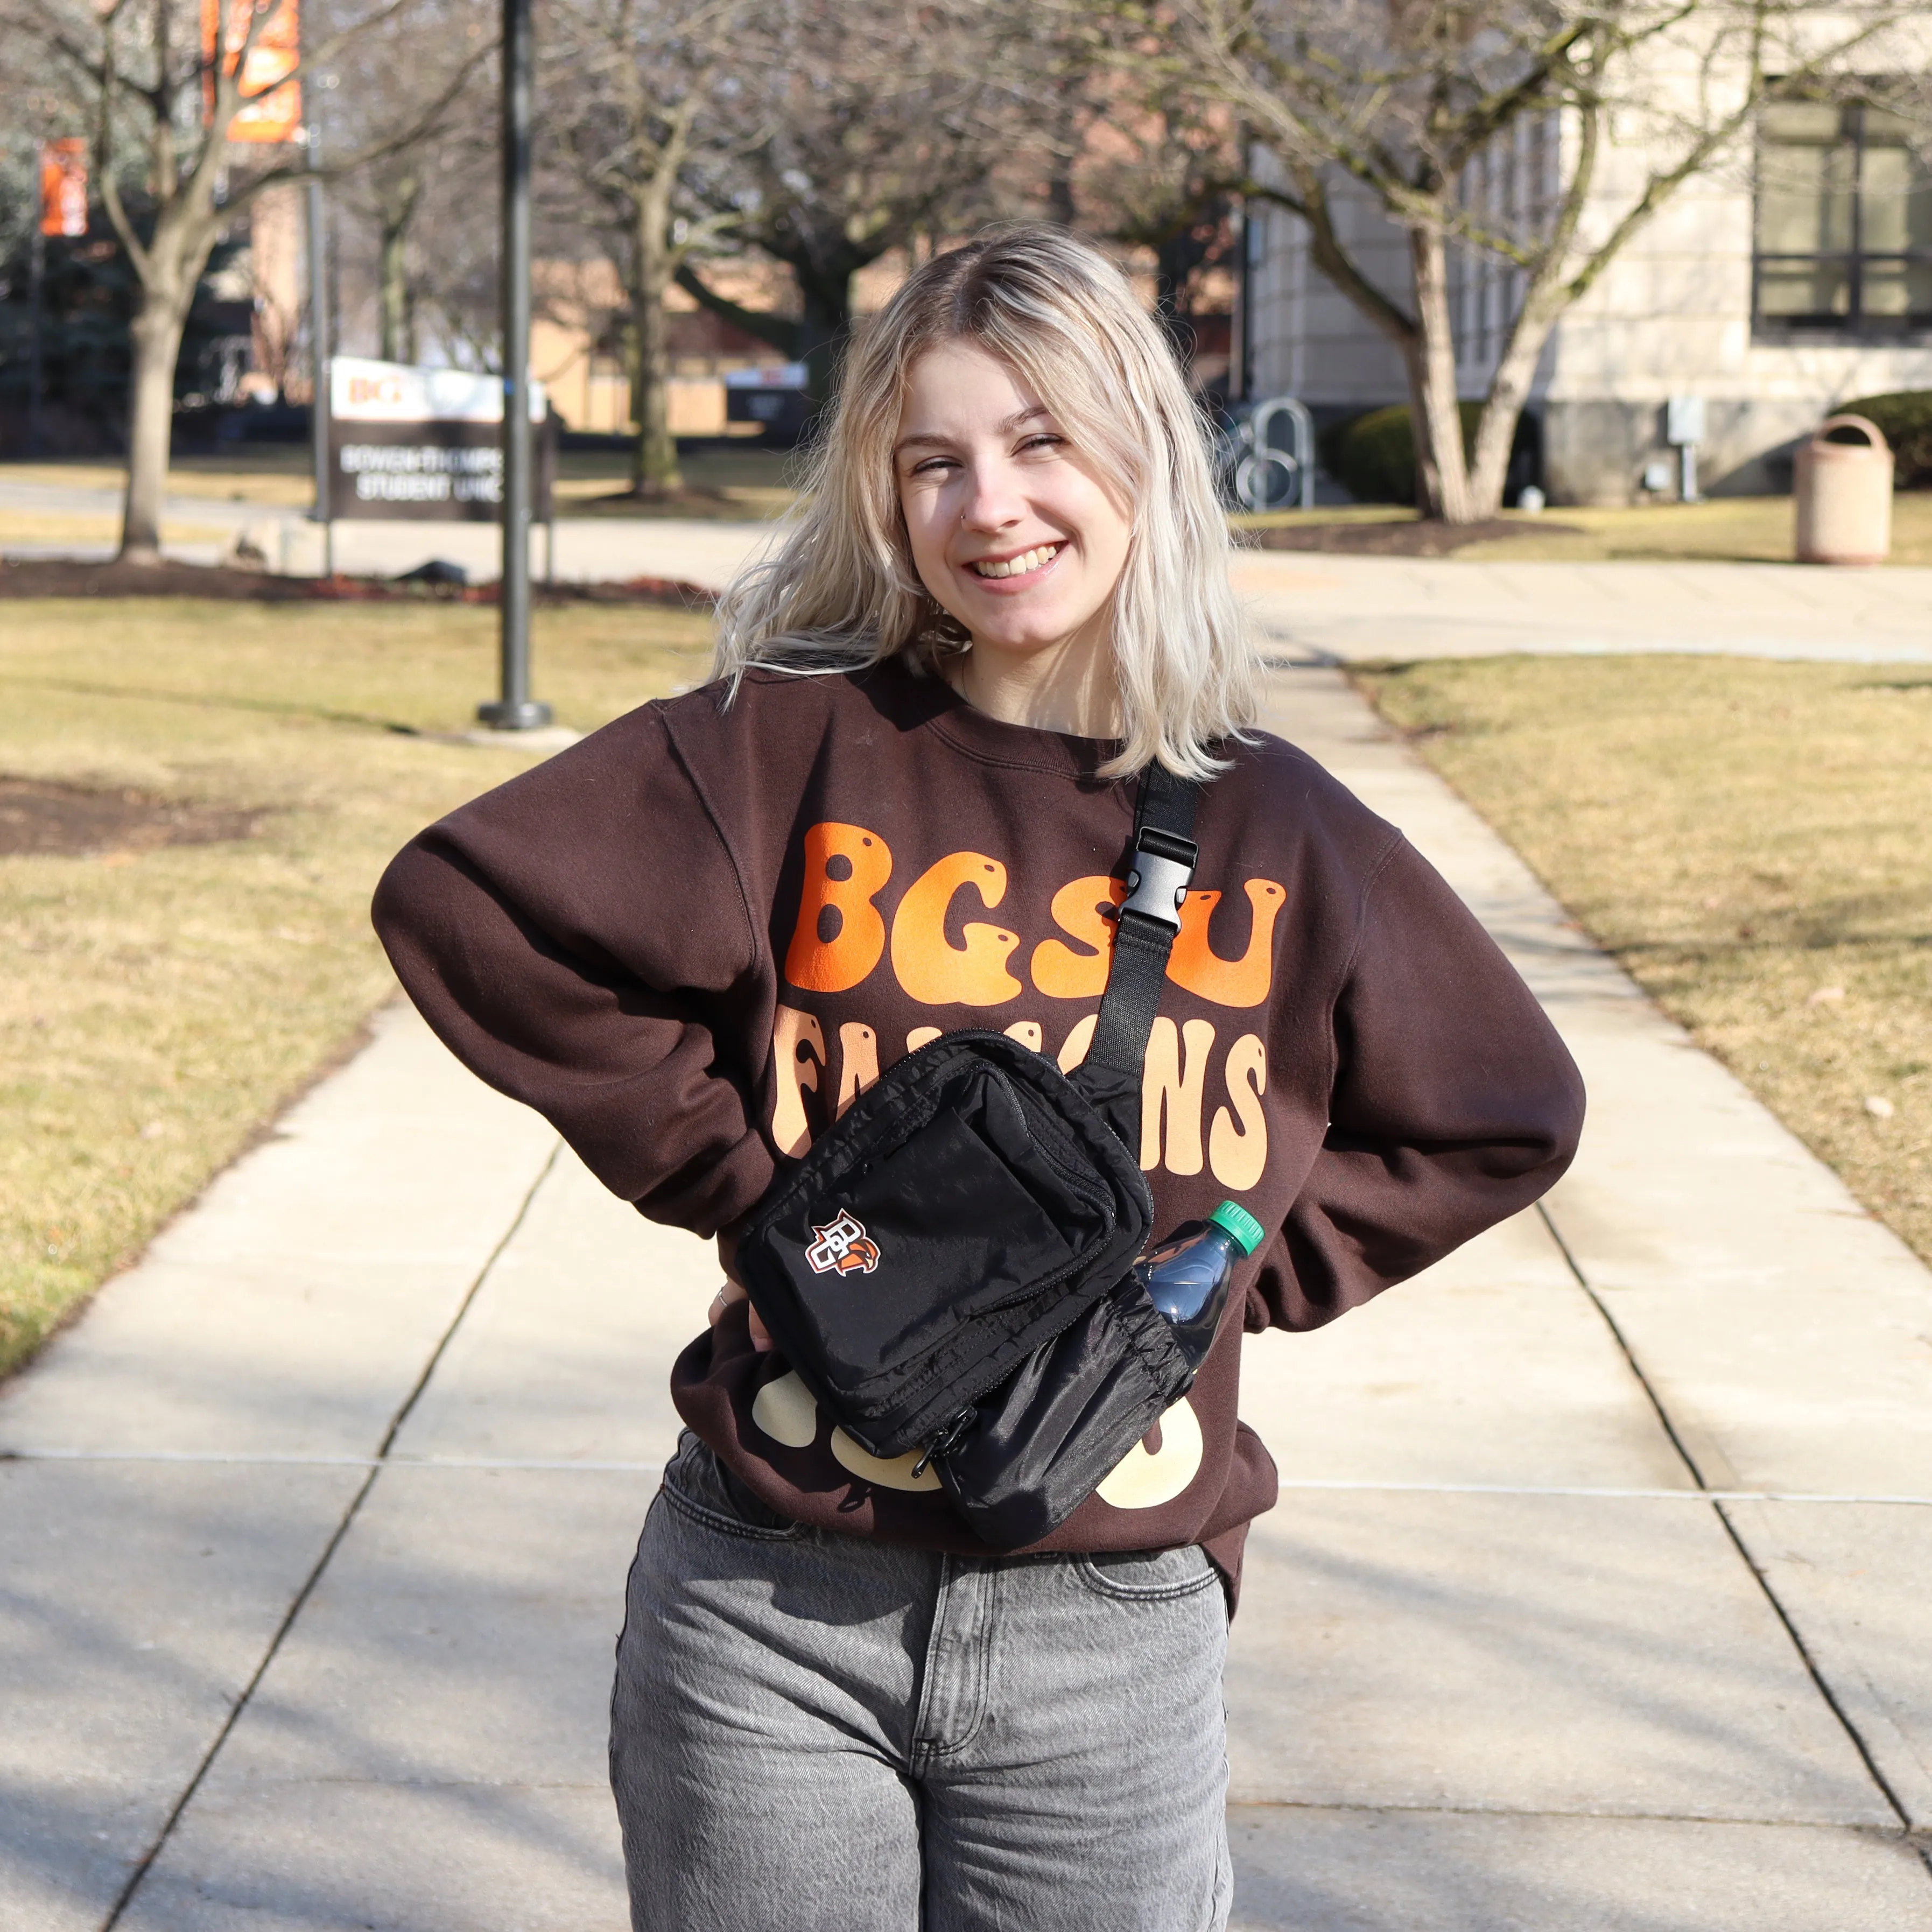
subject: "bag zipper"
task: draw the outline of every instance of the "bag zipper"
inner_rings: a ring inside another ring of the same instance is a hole
[[[976,1414],[976,1402],[958,1413],[926,1443],[921,1458],[910,1474],[915,1479],[922,1474],[932,1462],[948,1455],[964,1437]]]

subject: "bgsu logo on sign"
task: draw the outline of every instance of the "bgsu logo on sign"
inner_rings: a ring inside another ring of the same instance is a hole
[[[806,1259],[814,1273],[836,1272],[843,1274],[855,1272],[872,1273],[879,1264],[880,1255],[877,1245],[869,1238],[862,1224],[848,1210],[843,1210],[825,1225],[814,1224],[812,1232],[818,1239],[806,1251]]]

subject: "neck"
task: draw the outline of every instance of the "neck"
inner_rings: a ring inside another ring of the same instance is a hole
[[[1002,722],[1085,737],[1107,739],[1120,734],[1119,701],[1102,632],[1081,633],[1047,648],[1018,652],[975,639],[971,650],[952,662],[949,674],[955,690],[976,710]]]

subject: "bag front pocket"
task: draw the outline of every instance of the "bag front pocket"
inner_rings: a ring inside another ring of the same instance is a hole
[[[1050,1064],[1002,1035],[954,1035],[901,1063],[860,1100],[777,1193],[741,1244],[739,1265],[781,1352],[863,1447],[888,1458],[923,1443],[1046,1339],[1078,1317],[1137,1252],[1148,1217],[1145,1184],[1136,1164]]]
[[[873,1347],[881,1360],[917,1353],[962,1322],[994,1311],[1062,1275],[1076,1258],[1078,1232],[1069,1228],[1086,1204],[1046,1177],[1017,1168],[1008,1150],[1026,1125],[1012,1096],[998,1082],[988,1082],[968,1109],[942,1113],[859,1180],[850,1194],[850,1211],[866,1228],[878,1251],[877,1274],[854,1276],[814,1298],[829,1347],[838,1353],[854,1346]],[[862,1321],[848,1325],[841,1322],[840,1305],[848,1294],[866,1304]],[[1102,1217],[1088,1208],[1093,1235],[1102,1232]]]

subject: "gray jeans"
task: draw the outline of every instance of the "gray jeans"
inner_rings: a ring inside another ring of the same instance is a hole
[[[812,1532],[766,1511],[687,1432],[647,1518],[631,1574],[613,1699],[611,1765],[636,1932],[1222,1932],[1232,1888],[1223,1814],[1227,1774],[1221,1682],[1227,1628],[1220,1579],[1198,1549],[1141,1556],[970,1560]]]

